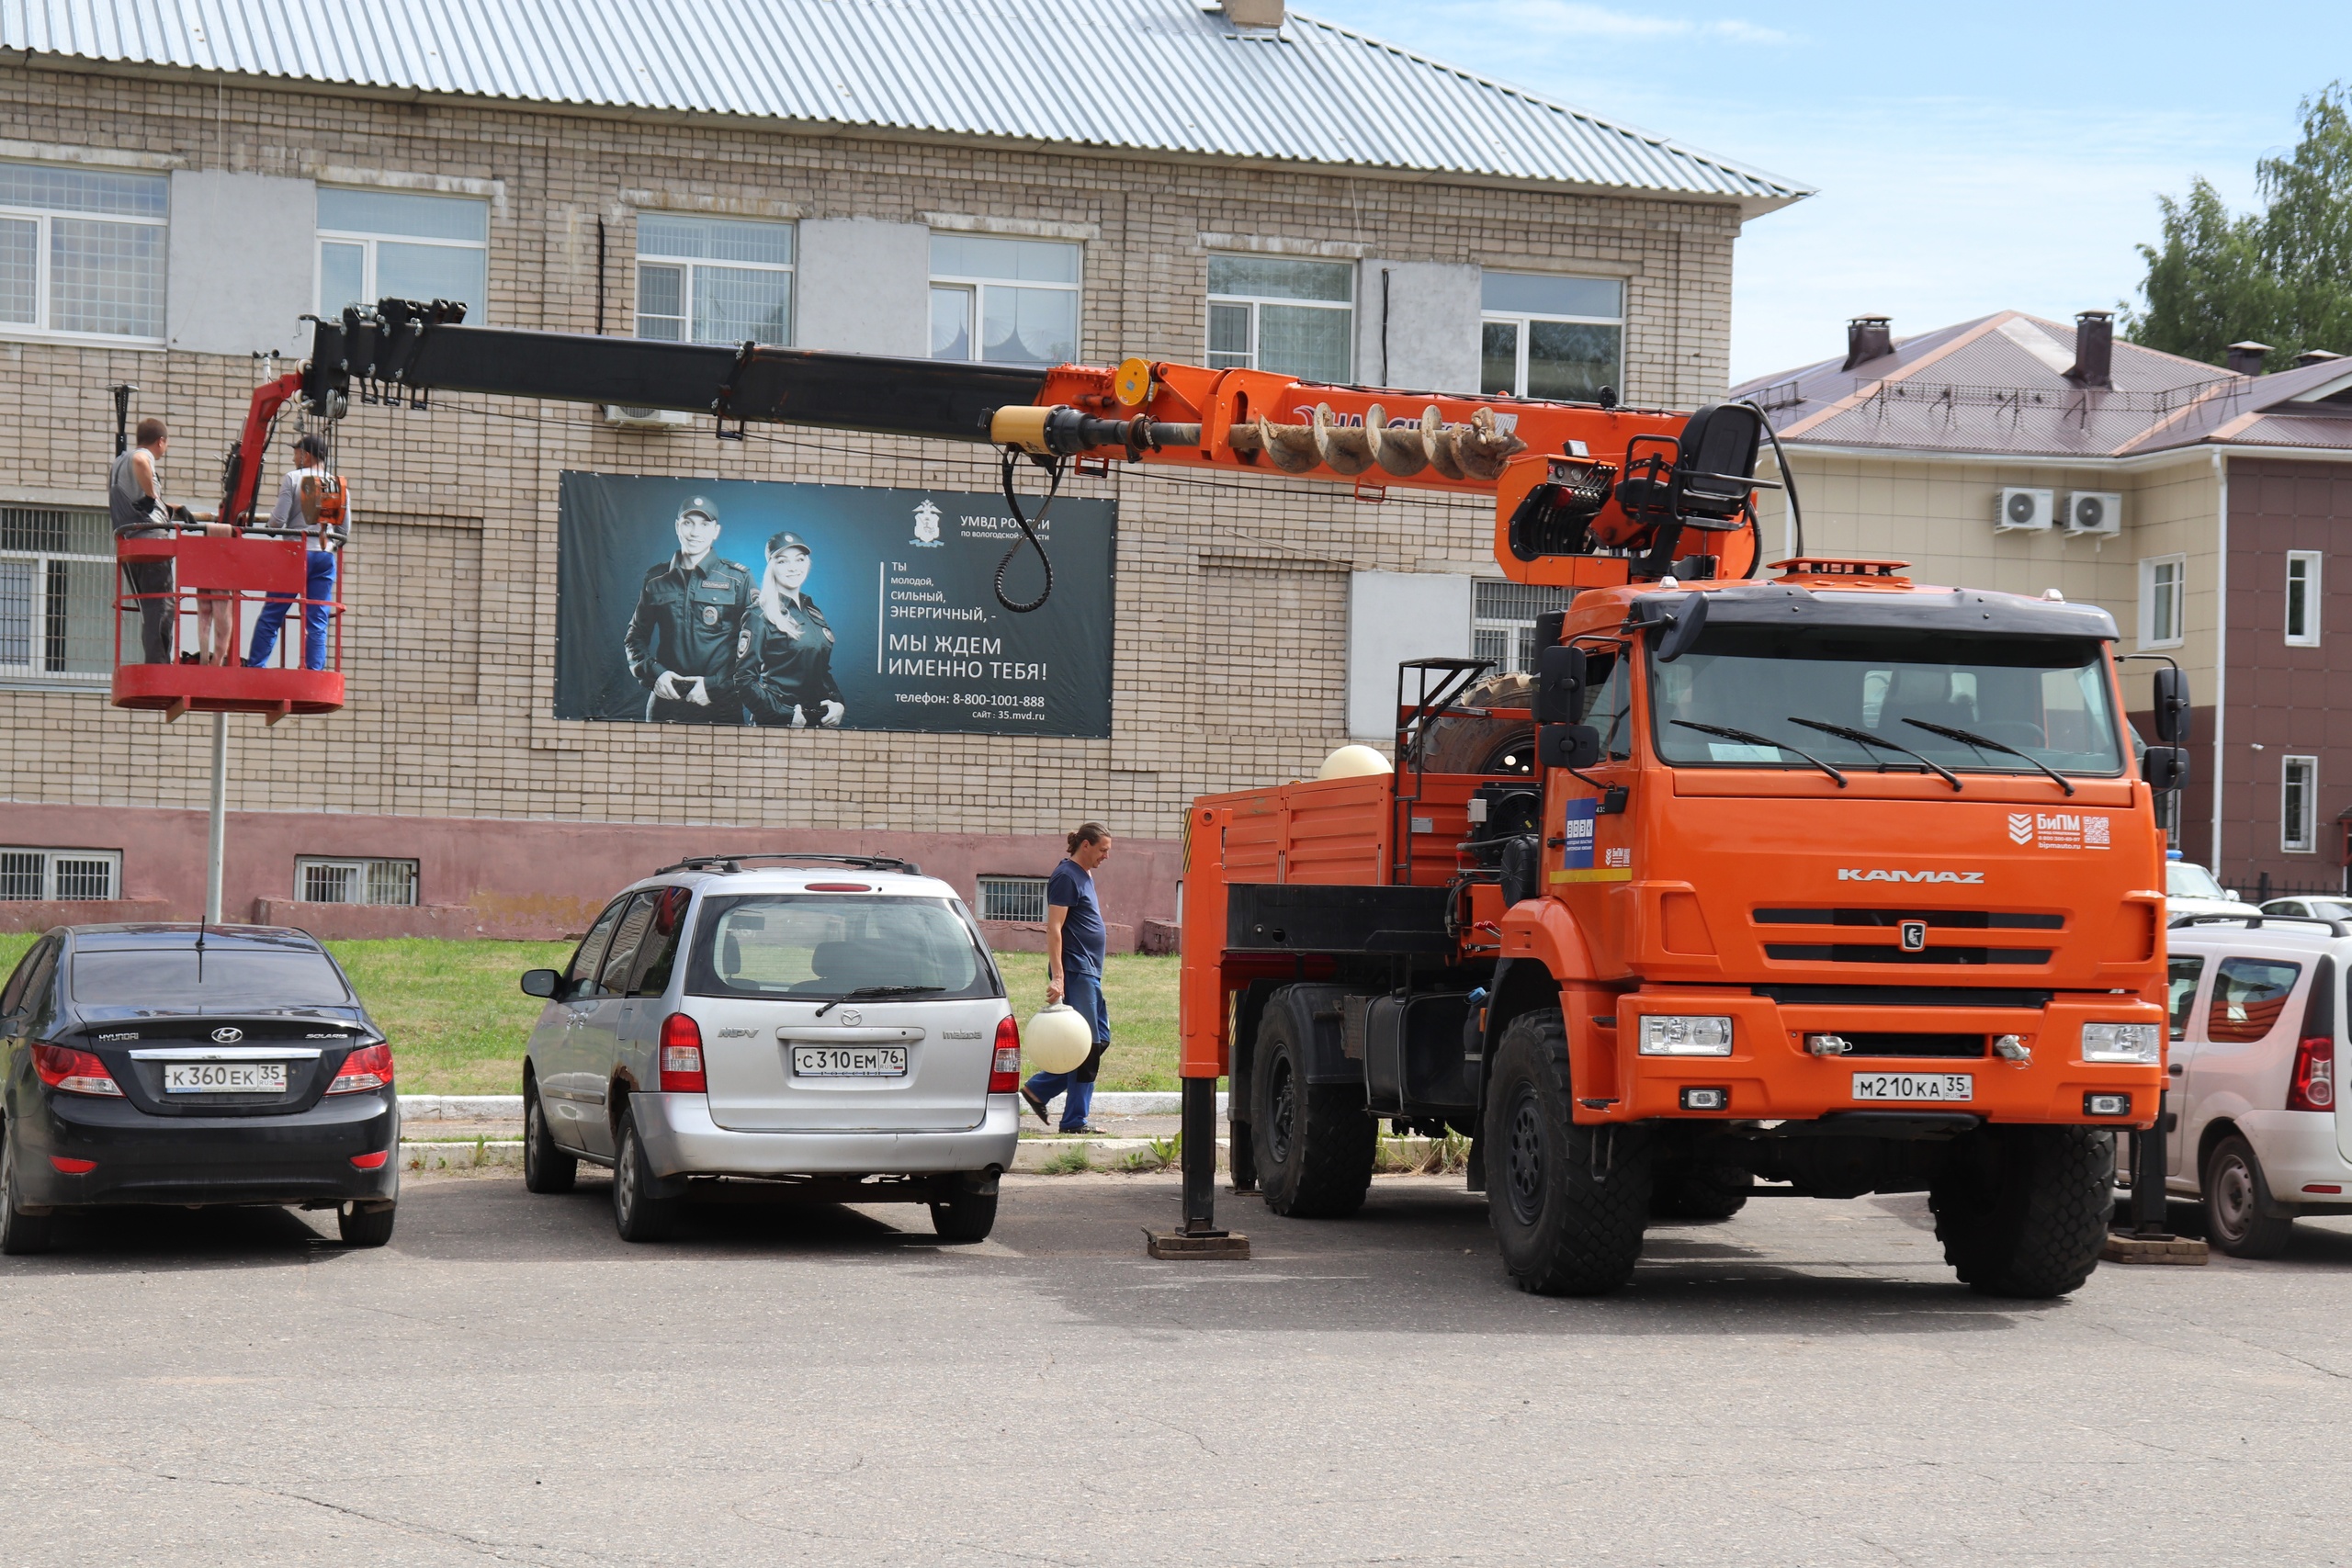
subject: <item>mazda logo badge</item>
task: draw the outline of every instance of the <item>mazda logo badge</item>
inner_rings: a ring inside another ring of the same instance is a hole
[[[856,1027],[862,1022],[862,1012],[855,1009],[843,1009],[841,1013],[841,1021],[844,1026]]]
[[[244,1037],[243,1031],[234,1027],[222,1027],[213,1031],[210,1037],[216,1043],[230,1044],[241,1042]]]
[[[1903,950],[1910,952],[1923,951],[1927,937],[1927,923],[1919,920],[1904,920],[1899,925],[1900,943]]]

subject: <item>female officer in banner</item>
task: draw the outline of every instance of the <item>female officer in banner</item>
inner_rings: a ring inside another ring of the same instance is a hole
[[[820,609],[800,590],[811,570],[811,547],[798,535],[786,531],[774,536],[766,545],[766,571],[754,604],[744,619],[738,643],[734,685],[745,706],[744,723],[768,727],[840,727],[846,709],[829,666],[835,637]]]

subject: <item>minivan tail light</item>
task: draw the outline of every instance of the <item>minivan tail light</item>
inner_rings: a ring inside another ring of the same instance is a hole
[[[326,1092],[332,1094],[357,1092],[383,1088],[393,1080],[394,1071],[392,1057],[388,1044],[380,1043],[357,1048],[347,1055]]]
[[[659,1080],[662,1092],[707,1093],[700,1030],[693,1017],[675,1011],[664,1019],[661,1032]]]
[[[2291,1111],[2329,1111],[2335,1109],[2334,1066],[2334,1040],[2328,1036],[2308,1036],[2299,1041],[2286,1108]]]
[[[94,1054],[73,1047],[40,1042],[30,1047],[35,1074],[46,1084],[63,1092],[87,1095],[121,1097],[123,1092],[102,1060]]]
[[[990,1094],[1009,1094],[1018,1091],[1021,1044],[1016,1021],[1009,1015],[1001,1021],[995,1034],[992,1066],[987,1092]]]

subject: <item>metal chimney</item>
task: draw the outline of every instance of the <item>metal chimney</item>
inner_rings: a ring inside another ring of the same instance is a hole
[[[2322,349],[2309,349],[2299,355],[2294,362],[2295,367],[2305,367],[2312,365],[2330,362],[2341,359],[2345,356],[2334,352]]]
[[[2265,357],[2270,350],[2270,345],[2248,340],[2226,344],[2226,368],[2233,373],[2251,377],[2259,377],[2263,372]]]
[[[2067,379],[2086,388],[2112,389],[2112,312],[2103,310],[2081,311],[2076,317],[2075,364],[2065,374]]]
[[[1894,351],[1889,316],[1860,316],[1849,321],[1849,350],[1841,369],[1850,370],[1867,362],[1891,355]]]

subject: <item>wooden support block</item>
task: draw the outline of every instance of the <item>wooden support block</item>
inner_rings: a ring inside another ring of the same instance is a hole
[[[1216,1259],[1248,1259],[1251,1255],[1247,1235],[1225,1232],[1193,1234],[1181,1231],[1161,1231],[1145,1227],[1148,1257],[1171,1260]]]
[[[2199,1239],[2174,1237],[2149,1239],[2117,1232],[2109,1234],[2100,1254],[2103,1261],[2126,1264],[2163,1264],[2200,1266],[2208,1263],[2210,1255],[2207,1243]]]
[[[174,699],[164,710],[164,719],[167,724],[175,722],[190,710],[190,700],[185,697]]]

